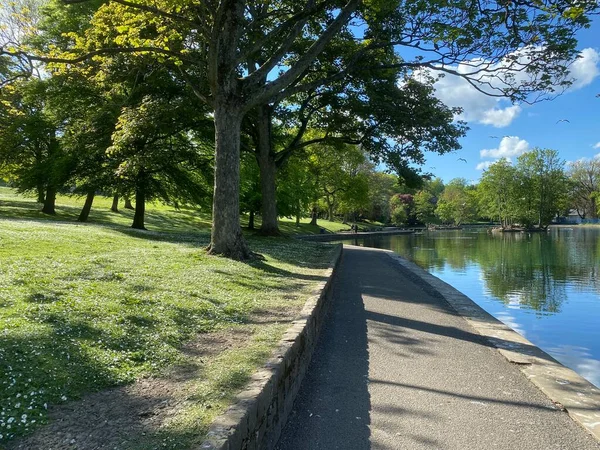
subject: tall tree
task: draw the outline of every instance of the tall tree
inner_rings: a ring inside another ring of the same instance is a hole
[[[516,167],[521,199],[521,219],[528,228],[535,224],[540,229],[546,229],[551,222],[567,205],[568,193],[568,181],[564,172],[565,161],[560,159],[556,150],[537,148],[518,157]]]
[[[520,199],[517,170],[506,159],[501,159],[484,171],[476,190],[479,204],[479,208],[480,214],[491,219],[499,220],[502,227],[507,228],[511,227],[515,222],[518,216],[518,206]]]
[[[476,215],[476,203],[473,188],[469,186],[467,180],[461,178],[457,178],[452,180],[447,184],[438,201],[435,213],[443,223],[451,223],[457,226],[474,219]]]
[[[415,194],[414,199],[414,204],[416,219],[423,224],[428,225],[435,222],[436,218],[435,213],[436,203],[436,199],[430,191],[426,190],[420,190]]]
[[[571,183],[570,200],[572,206],[577,212],[582,219],[589,218],[594,219],[598,218],[598,212],[596,204],[596,200],[600,194],[600,160],[595,158],[590,160],[580,160],[570,163],[567,171],[567,175]]]

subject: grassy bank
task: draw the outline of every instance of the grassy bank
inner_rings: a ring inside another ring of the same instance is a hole
[[[207,217],[189,211],[174,211],[159,205],[149,209],[148,226],[153,231],[143,232],[128,229],[130,212],[110,213],[107,199],[101,201],[90,217],[91,224],[68,223],[79,213],[79,206],[60,199],[57,218],[47,218],[38,213],[38,204],[15,196],[9,189],[0,188],[0,326],[1,334],[0,352],[0,443],[16,436],[28,434],[48,420],[47,409],[108,387],[132,382],[140,377],[164,375],[193,361],[202,377],[192,381],[186,387],[196,399],[160,426],[131,441],[150,449],[159,441],[161,448],[185,448],[200,440],[210,421],[220,412],[257,366],[264,362],[286,327],[323,275],[331,256],[331,247],[286,239],[249,238],[252,249],[264,256],[264,260],[243,263],[206,255],[203,249],[209,242]],[[214,354],[198,358],[185,351],[185,346],[199,337],[214,334],[237,335],[241,332],[244,338]]]
[[[62,221],[76,221],[83,206],[84,199],[80,197],[74,197],[59,195],[57,199],[57,214],[53,216],[48,216],[41,213],[41,206],[34,198],[17,194],[14,189],[0,186],[0,217]],[[150,203],[147,208],[146,217],[146,227],[150,230],[169,232],[176,231],[210,231],[211,219],[210,211],[184,208],[178,209],[159,203]],[[88,223],[129,227],[133,219],[133,211],[123,208],[123,202],[119,203],[119,213],[114,213],[109,210],[113,199],[97,195],[88,219]],[[285,235],[308,234],[319,234],[322,227],[326,232],[333,233],[351,230],[349,225],[338,222],[319,219],[317,225],[310,225],[310,218],[302,218],[298,227],[294,218],[280,218],[280,229]],[[242,215],[242,226],[247,227],[248,217]],[[260,216],[256,216],[255,227],[260,227]],[[364,223],[365,227],[381,225]]]

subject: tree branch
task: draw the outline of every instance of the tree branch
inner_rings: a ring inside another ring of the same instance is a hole
[[[279,77],[273,81],[268,83],[263,87],[249,96],[245,106],[246,110],[263,103],[267,102],[270,98],[293,83],[295,79],[307,69],[318,55],[322,52],[325,47],[341,29],[347,22],[349,18],[358,7],[360,0],[349,0],[348,2],[329,26],[323,33],[298,60],[292,67]]]

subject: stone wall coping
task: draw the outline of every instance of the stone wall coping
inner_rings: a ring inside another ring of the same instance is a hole
[[[211,424],[206,439],[198,448],[204,450],[247,450],[270,449],[275,447],[308,367],[326,313],[334,276],[342,256],[343,245],[338,244],[325,274],[326,280],[318,284],[297,317],[286,331],[273,355],[266,364],[254,373],[245,389],[237,395],[231,406]]]

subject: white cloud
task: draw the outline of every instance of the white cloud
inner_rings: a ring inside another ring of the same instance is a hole
[[[494,108],[490,110],[484,111],[482,119],[480,119],[481,124],[491,125],[495,127],[499,128],[507,126],[519,115],[521,111],[521,107],[518,105],[514,105],[502,109]]]
[[[490,149],[484,149],[480,151],[481,158],[509,158],[518,156],[528,151],[529,149],[529,143],[525,140],[521,139],[517,136],[504,136],[502,139],[498,148]]]
[[[594,149],[599,149],[600,147],[600,142],[598,142],[594,145],[593,146]]]
[[[464,111],[457,119],[489,125],[499,128],[507,126],[518,116],[521,110],[520,106],[516,105],[506,105],[507,101],[504,99],[487,95],[479,91],[461,77],[447,74],[435,83],[436,95],[442,102],[451,107],[461,107]]]
[[[524,69],[530,60],[535,58],[541,47],[524,48],[507,58],[495,64],[490,64],[484,75],[475,75],[480,68],[489,64],[483,59],[474,59],[449,68],[461,75],[473,74],[474,78],[480,77],[479,91],[461,76],[446,74],[435,82],[436,96],[447,105],[453,107],[461,107],[463,112],[458,119],[501,128],[509,125],[521,114],[521,107],[517,105],[512,105],[506,97],[494,97],[486,94],[498,94],[500,89],[514,83],[531,81],[536,75],[528,74]],[[585,48],[580,53],[580,57],[573,62],[570,67],[570,75],[575,80],[569,91],[579,89],[590,84],[594,79],[600,75],[600,54],[592,48]],[[434,76],[440,75],[440,71],[430,70],[423,70],[427,75]],[[415,76],[419,76],[418,70]]]
[[[599,65],[600,61],[600,54],[592,48],[585,48],[580,53],[580,57],[574,61],[570,68],[570,74],[575,80],[571,88],[573,90],[579,89],[592,83],[594,79],[600,75],[600,69]]]

